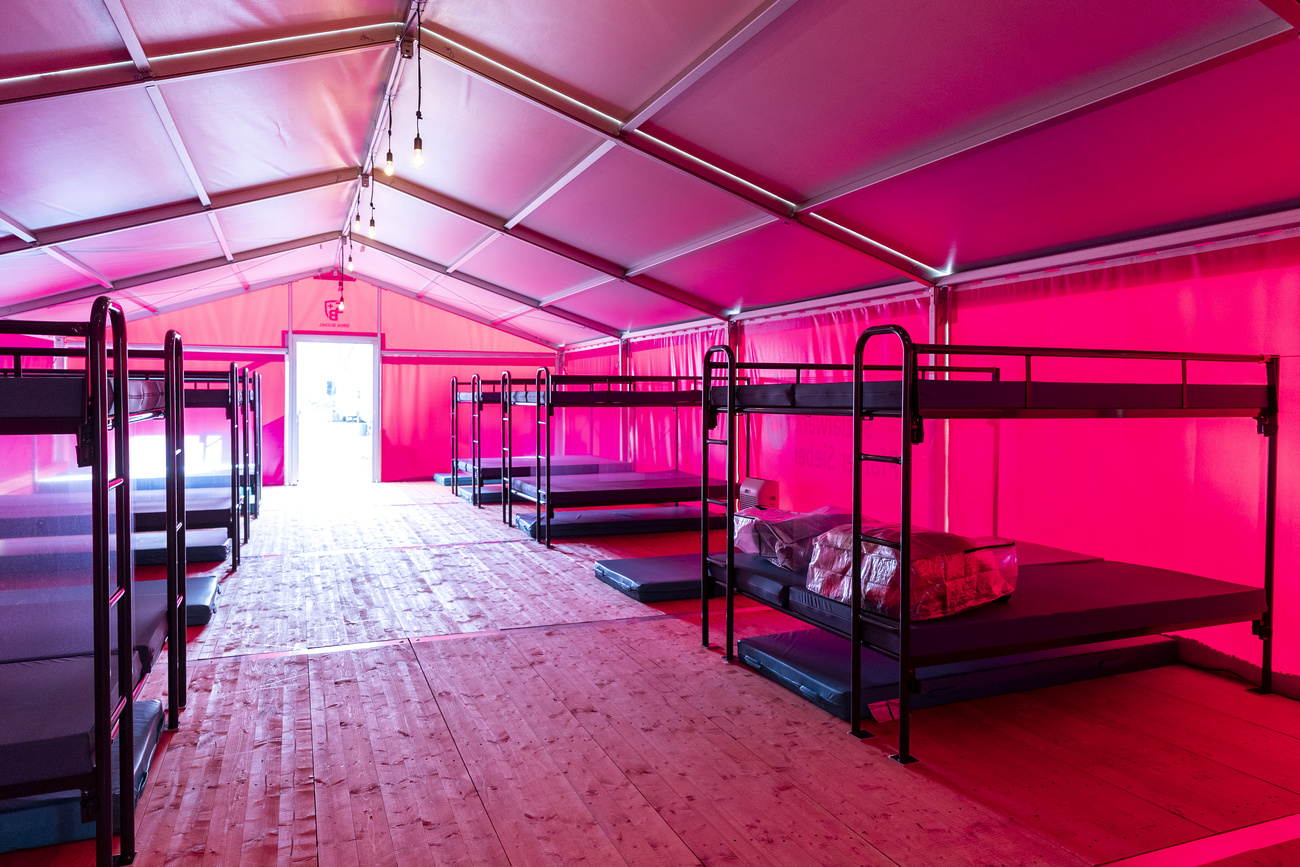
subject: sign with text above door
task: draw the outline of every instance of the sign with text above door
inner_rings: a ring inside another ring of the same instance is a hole
[[[370,284],[349,278],[344,281],[342,295],[340,295],[338,278],[300,279],[292,284],[293,332],[298,333],[331,334],[376,334],[378,327],[378,289]]]

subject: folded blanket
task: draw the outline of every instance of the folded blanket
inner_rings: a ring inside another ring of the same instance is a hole
[[[951,615],[1003,598],[1015,590],[1017,565],[1014,541],[987,538],[976,541],[959,535],[914,529],[911,536],[911,618],[918,621]],[[813,592],[848,604],[851,600],[851,586],[846,579],[851,568],[852,525],[842,525],[818,537],[813,544],[810,567],[806,587]],[[897,549],[864,541],[861,577],[862,609],[897,618],[900,609],[899,556]],[[901,538],[899,524],[863,524],[862,532],[895,543]]]
[[[797,572],[803,572],[808,566],[813,540],[827,531],[850,520],[849,513],[828,505],[810,513],[790,512],[762,507],[751,507],[735,513],[735,546],[740,551],[759,555],[779,566]]]

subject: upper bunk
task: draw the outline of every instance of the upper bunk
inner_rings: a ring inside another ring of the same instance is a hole
[[[725,412],[853,416],[855,383],[860,383],[862,417],[899,417],[903,411],[905,378],[899,375],[905,363],[914,371],[908,398],[913,413],[922,419],[997,418],[1275,417],[1277,404],[1276,376],[1268,370],[1277,357],[1260,355],[915,343],[904,341],[905,362],[892,365],[737,363],[726,347],[717,347],[706,361],[705,375],[709,384],[707,409],[712,413]],[[739,382],[740,373],[750,376],[751,383]],[[925,355],[935,361],[926,365],[920,362]],[[1089,378],[1077,378],[1082,370]]]
[[[700,407],[703,397],[698,376],[646,376],[553,374],[546,368],[539,368],[532,382],[519,387],[510,383],[508,379],[496,393],[508,395],[510,404],[514,406],[549,407],[553,408],[574,407],[588,408],[597,407]]]

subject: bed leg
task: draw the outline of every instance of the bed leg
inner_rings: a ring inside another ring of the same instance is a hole
[[[900,764],[913,764],[919,760],[910,754],[910,697],[914,687],[915,679],[915,670],[910,668],[907,672],[907,677],[900,682],[899,715],[899,753],[890,757]]]

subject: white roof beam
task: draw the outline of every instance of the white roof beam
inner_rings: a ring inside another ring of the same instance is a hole
[[[151,74],[151,66],[145,51],[131,22],[125,8],[120,0],[104,0],[104,4],[137,70],[146,75]]]
[[[802,214],[837,199],[954,156],[1022,136],[1067,121],[1200,73],[1264,49],[1294,40],[1296,30],[1281,20],[1258,26],[1139,72],[1094,88],[1084,93],[938,147],[930,147],[885,168],[879,169],[817,195],[800,204],[797,210]]]
[[[1300,5],[1293,0],[1261,0],[1266,6],[1294,27],[1300,28]]]
[[[634,113],[622,126],[623,131],[630,131],[638,128],[660,110],[696,83],[788,10],[798,0],[767,0],[731,30],[685,70]]]
[[[623,268],[598,256],[563,243],[521,226],[506,228],[501,219],[460,202],[398,178],[386,178],[380,175],[377,180],[405,194],[478,223],[486,227],[610,276],[720,319],[724,317],[720,309],[710,303],[681,290],[643,276],[628,276]]]
[[[444,35],[427,29],[426,46],[441,62],[455,66],[474,78],[532,103],[553,115],[600,137],[626,147],[678,172],[694,178],[738,199],[786,221],[795,227],[833,241],[876,260],[906,277],[932,285],[945,274],[943,270],[916,260],[854,231],[825,220],[808,222],[797,211],[797,205],[741,177],[712,164],[697,156],[646,134],[638,129],[623,131],[621,121],[535,80]]]
[[[10,226],[12,233],[28,243],[0,242],[0,256],[32,248],[59,244],[101,236],[129,229],[140,228],[199,214],[211,214],[239,206],[353,181],[359,174],[358,168],[346,168],[217,195],[207,207],[197,201],[171,204],[129,213],[44,229],[34,232],[26,229],[10,217],[0,214],[0,223]]]
[[[531,309],[542,310],[544,306],[540,302],[528,296],[470,275],[459,273],[451,276],[457,280]],[[445,265],[424,258],[408,251],[369,238],[357,237],[354,242],[374,249],[436,273],[445,275],[448,273]],[[569,312],[557,309],[547,309],[547,313],[598,333],[616,337],[620,332],[612,327]]]
[[[629,268],[627,272],[630,276],[634,276],[671,261],[739,236],[776,221],[778,218],[768,213],[764,213],[664,253],[644,260]]]
[[[452,273],[456,271],[473,258],[488,247],[500,237],[501,233],[495,231],[491,231],[486,234],[484,238],[446,266],[447,273]]]
[[[21,245],[14,245],[10,252],[27,249],[38,249],[65,266],[88,278],[102,288],[112,288],[112,283],[107,278],[94,269],[59,248],[52,246],[44,246],[37,243],[34,233],[13,217],[0,213],[0,223],[8,227],[14,236],[28,242]]]
[[[521,222],[535,210],[554,196],[616,146],[614,141],[605,140],[598,145],[545,190],[525,205],[511,217],[505,221],[505,226],[508,230]]]
[[[103,293],[104,289],[117,290],[129,289],[160,281],[230,266],[232,264],[223,258],[210,259],[123,279],[109,287],[99,286],[83,287],[36,299],[0,307],[0,318],[96,296]],[[244,262],[267,257],[328,242],[337,241],[337,234],[332,232],[311,236],[236,254],[235,262]]]

